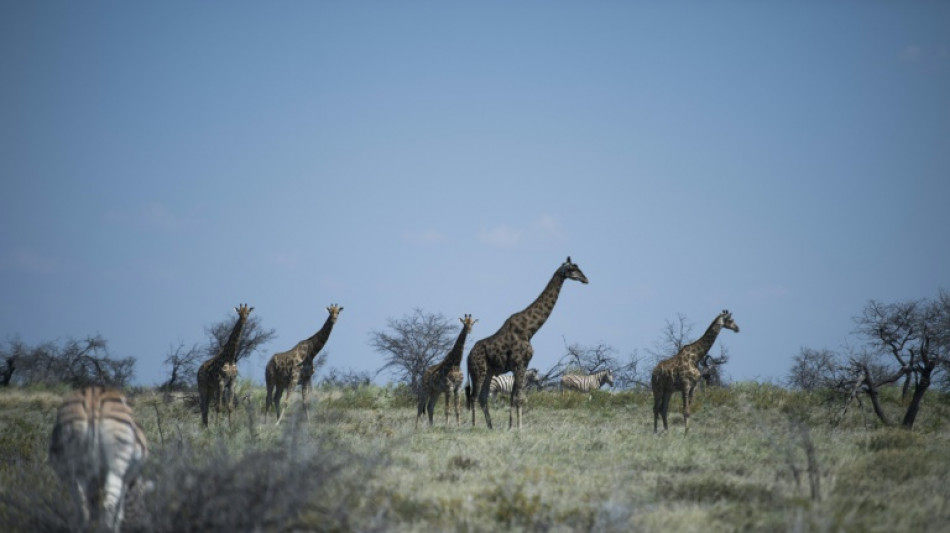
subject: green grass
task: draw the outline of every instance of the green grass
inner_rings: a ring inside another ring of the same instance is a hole
[[[150,441],[151,455],[145,474],[156,487],[125,520],[127,531],[366,531],[740,531],[947,531],[950,518],[950,402],[944,395],[928,394],[915,432],[882,427],[856,404],[834,430],[829,422],[834,411],[819,395],[788,391],[770,384],[742,383],[727,389],[697,390],[689,436],[684,436],[679,398],[672,403],[669,433],[652,434],[652,400],[648,392],[577,394],[531,393],[522,431],[507,431],[507,405],[492,403],[496,430],[488,430],[479,411],[476,428],[470,428],[470,414],[463,410],[463,427],[444,426],[440,400],[434,427],[415,430],[415,405],[402,388],[365,387],[351,390],[315,390],[308,424],[296,402],[280,427],[262,424],[263,390],[248,387],[252,405],[239,407],[229,428],[224,417],[208,431],[200,427],[198,414],[182,401],[164,403],[160,394],[146,391],[134,397],[136,414]],[[0,521],[8,531],[64,531],[71,515],[62,488],[46,464],[46,448],[59,392],[0,390]],[[884,406],[895,419],[902,409],[897,395],[888,394]],[[810,476],[807,446],[813,447],[813,471]],[[820,493],[813,499],[811,484],[817,481]]]

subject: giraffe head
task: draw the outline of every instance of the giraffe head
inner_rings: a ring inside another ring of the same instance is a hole
[[[719,317],[719,322],[720,326],[728,329],[732,330],[737,333],[739,332],[739,327],[733,319],[732,317],[732,313],[727,310],[723,310]]]
[[[580,282],[586,284],[588,283],[588,279],[577,265],[570,260],[572,259],[568,256],[566,260],[559,269],[558,272],[564,279],[572,279]]]
[[[246,304],[241,304],[237,307],[235,307],[235,311],[238,313],[240,318],[246,320],[250,313],[254,308],[250,307]]]
[[[329,318],[330,322],[334,324],[337,320],[339,314],[344,308],[336,304],[332,304],[326,308],[329,314],[330,314]]]
[[[470,332],[473,325],[479,320],[472,318],[471,314],[465,314],[464,317],[459,319],[466,334]]]

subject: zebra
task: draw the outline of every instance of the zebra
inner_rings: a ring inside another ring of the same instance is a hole
[[[590,391],[599,389],[606,383],[612,387],[614,384],[612,372],[610,369],[596,372],[588,375],[570,374],[566,374],[561,377],[561,393],[565,390],[571,390],[584,393],[590,393]]]
[[[496,398],[498,394],[503,394],[510,395],[512,391],[514,383],[514,378],[513,374],[507,374],[503,375],[497,375],[492,377],[490,385],[490,395]],[[534,383],[540,387],[541,383],[537,369],[528,369],[525,374],[525,390]]]
[[[58,410],[49,448],[49,461],[56,474],[69,488],[76,503],[80,506],[84,531],[97,529],[118,532],[124,515],[123,508],[127,492],[135,485],[148,454],[146,437],[133,418],[133,413],[123,394],[117,390],[96,386],[76,390],[66,396]]]

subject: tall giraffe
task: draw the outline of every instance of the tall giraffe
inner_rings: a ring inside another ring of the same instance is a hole
[[[241,335],[249,314],[255,308],[242,304],[234,309],[238,314],[238,318],[225,344],[214,357],[204,362],[198,369],[197,376],[200,408],[203,426],[208,427],[208,412],[209,404],[213,401],[217,413],[224,407],[227,411],[229,424],[231,420],[231,395],[237,374],[236,359]]]
[[[309,413],[306,403],[306,395],[310,388],[313,371],[313,360],[326,343],[343,307],[333,304],[326,308],[329,315],[321,329],[309,338],[298,343],[290,350],[273,355],[266,366],[265,375],[266,383],[265,422],[272,403],[275,407],[279,424],[282,415],[281,400],[283,393],[287,390],[287,399],[288,405],[293,388],[299,383],[301,387],[301,396],[304,408],[309,421]]]
[[[477,319],[472,319],[471,314],[467,314],[458,320],[463,324],[460,333],[453,347],[441,362],[426,369],[422,378],[417,412],[416,427],[418,427],[419,420],[426,411],[428,412],[429,426],[433,426],[433,410],[440,394],[445,393],[445,409],[446,425],[448,424],[449,414],[449,393],[453,395],[457,425],[460,425],[460,399],[459,392],[463,379],[460,367],[464,352],[464,347],[466,339]]]
[[[472,425],[475,426],[475,408],[472,396],[476,394],[488,427],[492,428],[488,402],[492,377],[509,371],[513,372],[514,382],[511,394],[509,413],[509,429],[513,426],[514,415],[517,414],[517,427],[521,428],[522,408],[526,401],[524,389],[526,368],[532,357],[533,351],[530,341],[551,314],[565,279],[572,279],[587,284],[588,280],[578,266],[569,258],[559,267],[537,299],[522,311],[511,315],[496,333],[475,343],[469,354],[467,362],[470,385],[466,387],[467,402],[472,414]]]
[[[652,374],[651,383],[654,400],[654,432],[657,432],[658,417],[662,416],[664,430],[668,429],[667,416],[671,397],[675,391],[681,391],[683,399],[685,433],[688,433],[690,408],[694,390],[701,377],[701,373],[698,368],[698,363],[710,350],[722,328],[731,329],[738,334],[739,328],[728,310],[723,310],[712,322],[702,337],[694,342],[682,347],[676,355],[657,364]]]

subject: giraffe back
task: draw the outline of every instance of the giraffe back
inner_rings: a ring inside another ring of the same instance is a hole
[[[127,490],[137,481],[148,452],[146,437],[134,419],[132,410],[122,393],[116,390],[102,387],[87,387],[67,395],[58,410],[52,434],[49,452],[50,463],[57,474],[71,489],[83,511],[84,520],[117,531],[122,518],[122,508]]]

